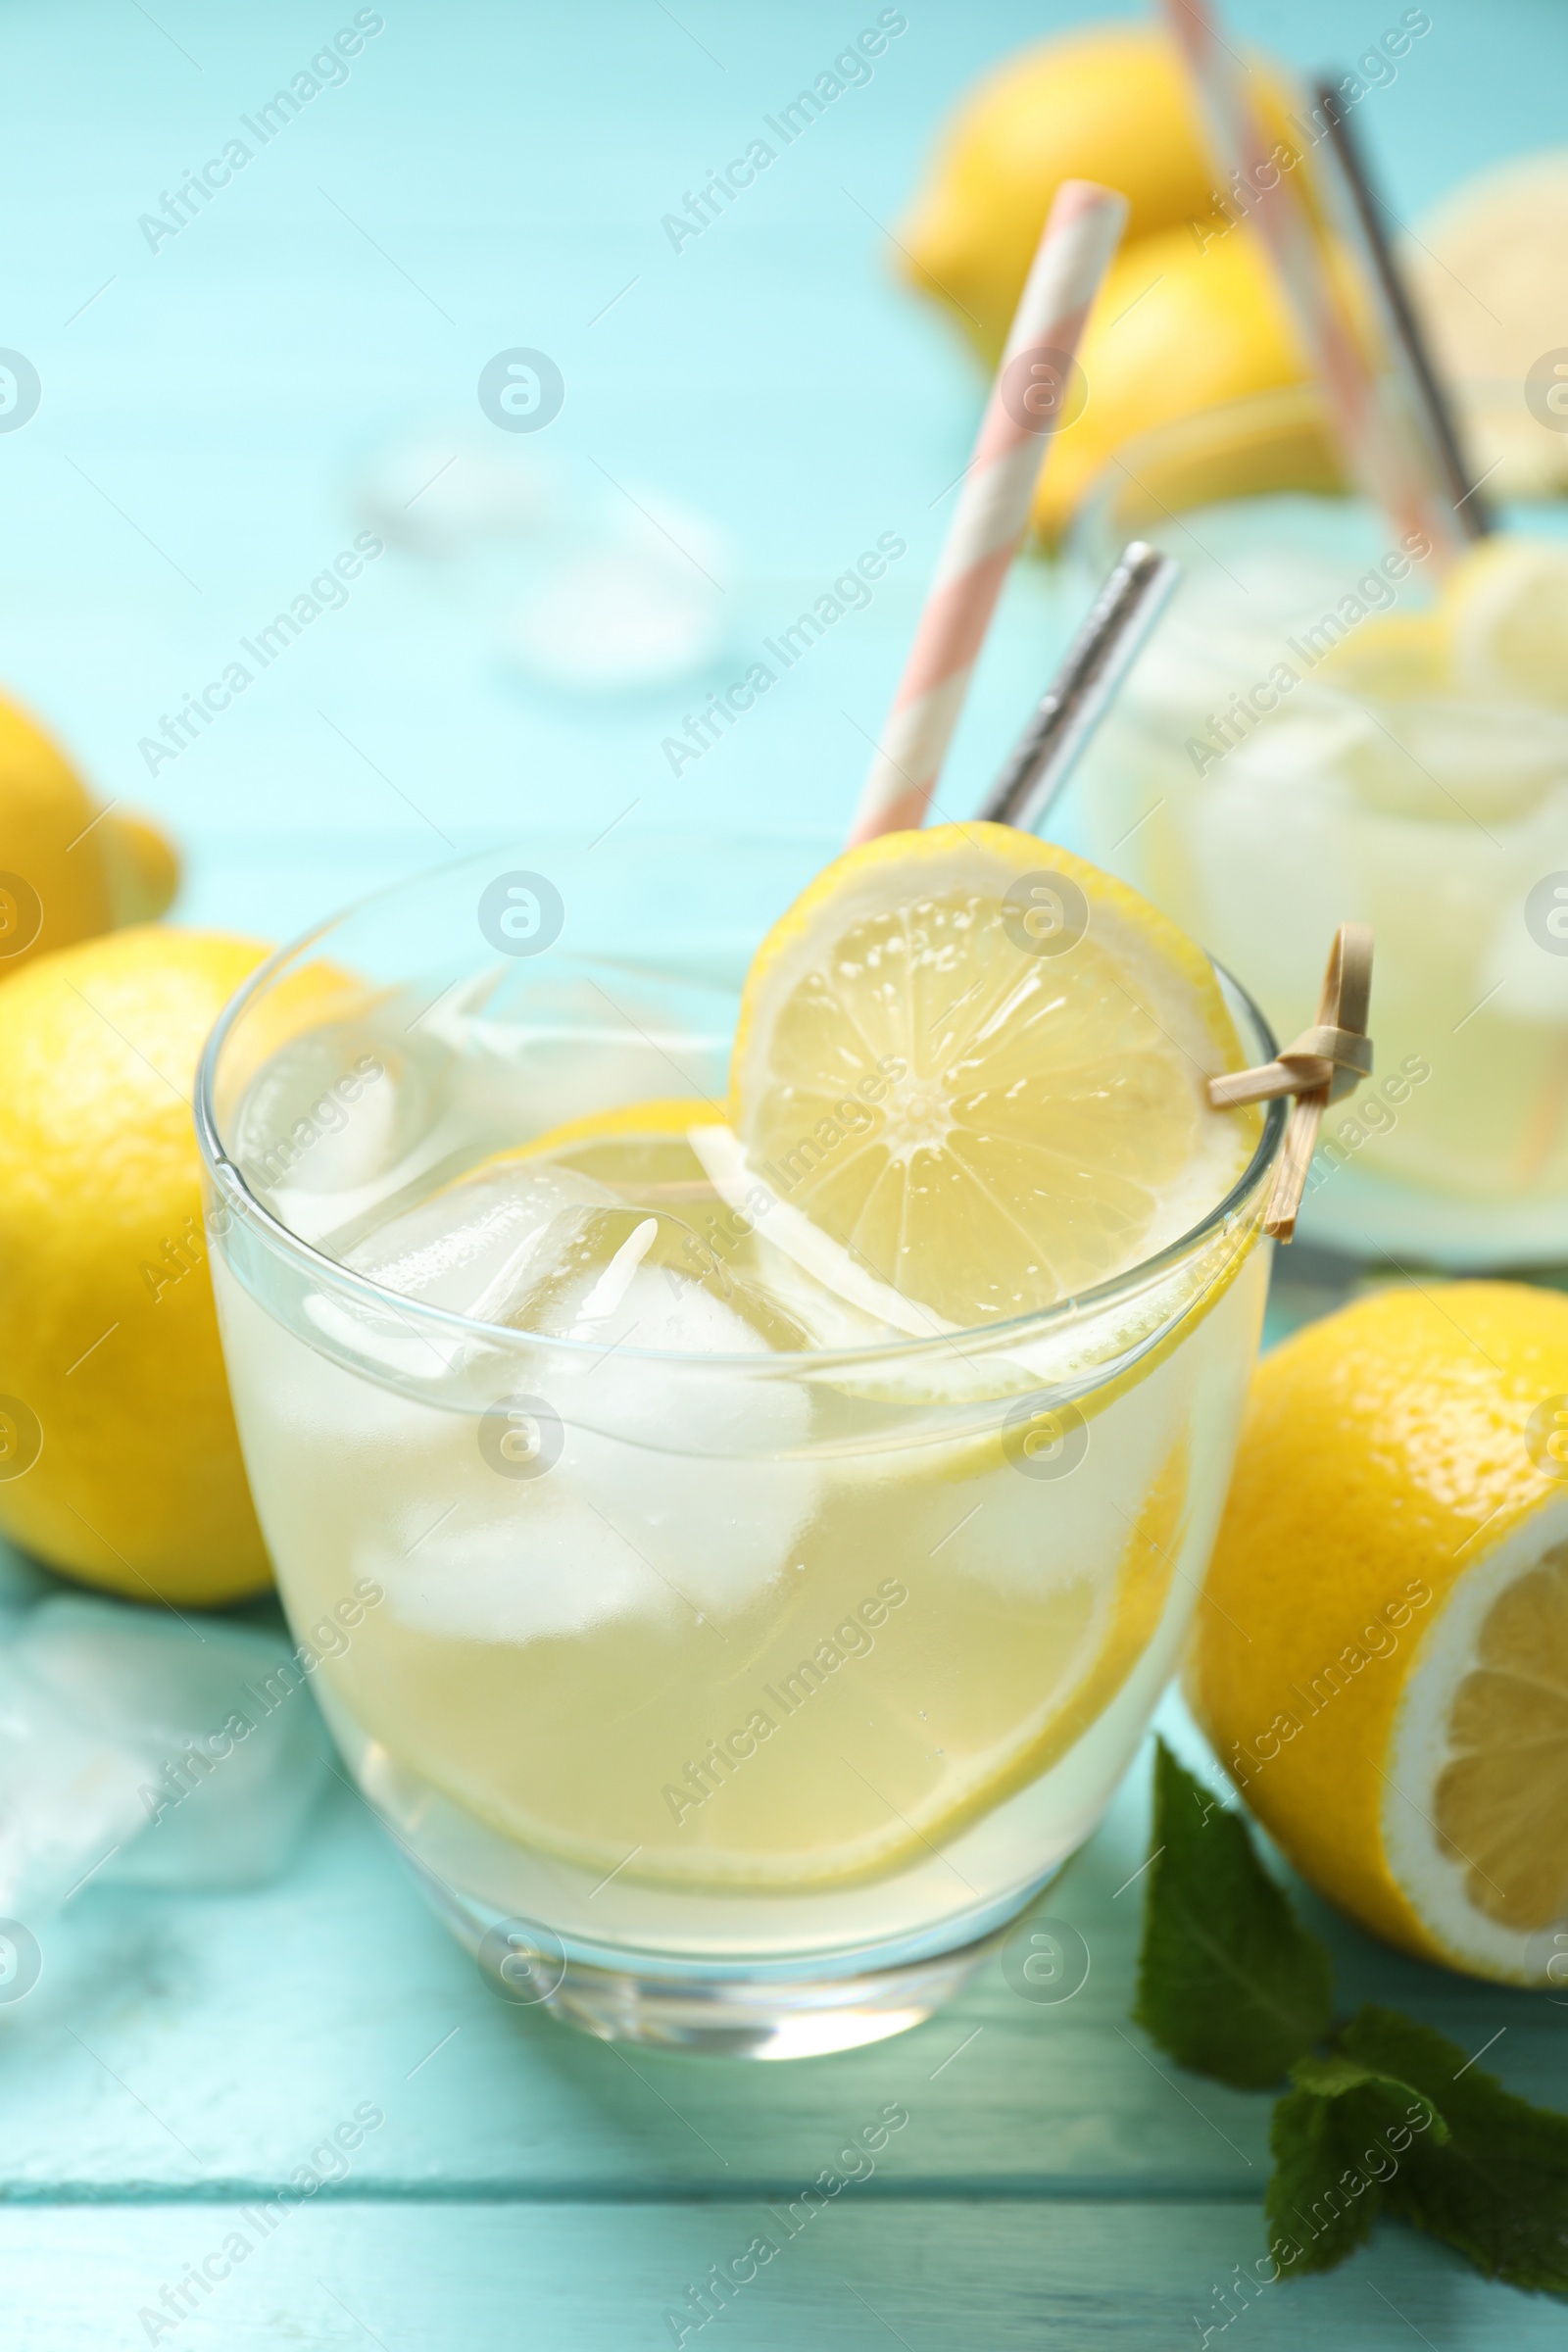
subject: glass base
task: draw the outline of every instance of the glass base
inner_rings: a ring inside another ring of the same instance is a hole
[[[783,1984],[659,1979],[569,1964],[549,2005],[560,2017],[600,2038],[716,2056],[776,2060],[831,2054],[869,2045],[921,2024],[960,1990],[992,1955],[1000,1938],[991,1937],[938,1958],[856,1976]]]
[[[1015,1922],[1017,1902],[1000,1927],[953,1950],[863,1971],[826,1975],[723,1975],[611,1968],[569,1957],[548,1929],[518,1921],[500,1920],[415,1865],[429,1900],[475,1959],[490,1990],[513,2005],[542,2008],[596,2038],[706,2055],[769,2060],[826,2055],[866,2046],[920,2025],[959,1992],[1000,1948]]]

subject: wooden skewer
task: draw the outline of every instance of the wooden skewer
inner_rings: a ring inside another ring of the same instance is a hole
[[[1367,1034],[1374,940],[1369,925],[1348,922],[1338,929],[1328,962],[1315,1023],[1285,1048],[1273,1062],[1208,1081],[1209,1104],[1218,1109],[1291,1094],[1296,1096],[1264,1220],[1264,1233],[1285,1243],[1292,1239],[1322,1118],[1329,1106],[1353,1092],[1373,1068],[1373,1045]]]

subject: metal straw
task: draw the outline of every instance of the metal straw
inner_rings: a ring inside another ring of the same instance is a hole
[[[1369,265],[1396,337],[1408,384],[1426,430],[1459,527],[1472,541],[1485,537],[1497,527],[1473,479],[1464,456],[1448,396],[1435,368],[1382,222],[1380,207],[1335,84],[1320,80],[1314,87],[1314,101],[1327,125],[1329,144],[1341,172]]]
[[[982,819],[1033,830],[1054,803],[1173,590],[1181,569],[1175,560],[1137,540],[1124,550],[1016,747],[1008,759],[980,812]]]

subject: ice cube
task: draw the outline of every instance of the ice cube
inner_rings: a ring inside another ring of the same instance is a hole
[[[545,1233],[566,1210],[614,1207],[616,1196],[591,1179],[550,1161],[506,1159],[475,1171],[384,1218],[343,1253],[343,1263],[390,1291],[477,1319],[490,1317],[524,1286],[530,1262]]]
[[[805,1331],[759,1281],[737,1271],[687,1220],[659,1208],[619,1205],[567,1209],[551,1222],[526,1262],[523,1282],[507,1296],[492,1295],[489,1318],[545,1337],[586,1341],[610,1349],[636,1335],[638,1348],[723,1352],[734,1332],[708,1312],[707,1299],[720,1301],[744,1322],[753,1338],[777,1350],[796,1350],[809,1345]]]
[[[1344,762],[1344,771],[1365,804],[1381,812],[1430,823],[1507,827],[1532,816],[1550,790],[1568,780],[1568,726],[1556,715],[1449,700],[1383,704]]]
[[[289,1040],[271,1055],[248,1088],[237,1114],[231,1152],[248,1184],[292,1231],[317,1242],[395,1194],[446,1148],[440,1139],[451,1052],[442,1042],[412,1034],[399,1017],[378,1021],[357,1019],[325,1023]]]
[[[487,539],[531,536],[560,520],[570,495],[559,468],[532,452],[493,446],[461,430],[438,437],[411,439],[384,452],[375,462],[360,486],[359,503],[365,515],[388,542],[421,555],[445,559]]]
[[[245,1383],[264,1385],[268,1420],[287,1427],[295,1463],[288,1495],[273,1510],[302,1514],[316,1546],[327,1522],[350,1577],[372,1576],[385,1587],[395,1618],[457,1639],[520,1642],[623,1617],[736,1609],[788,1569],[819,1494],[819,1470],[800,1454],[810,1433],[811,1397],[795,1378],[766,1376],[766,1359],[806,1344],[801,1327],[749,1272],[736,1269],[682,1218],[621,1199],[587,1176],[549,1161],[510,1158],[487,1165],[384,1218],[342,1254],[344,1264],[378,1287],[360,1296],[322,1286],[304,1305],[326,1347],[318,1356],[277,1337],[300,1360],[270,1365],[264,1328],[232,1349]],[[558,1438],[539,1473],[496,1451],[517,1391]],[[413,1300],[491,1324],[492,1341],[410,1312]],[[267,1320],[226,1279],[220,1286],[226,1324]],[[338,1496],[374,1493],[374,1510],[342,1508]],[[473,1408],[493,1378],[495,1402],[482,1418]]]
[[[630,691],[674,682],[707,668],[720,652],[728,632],[719,593],[697,572],[654,552],[607,545],[568,554],[543,573],[528,596],[506,613],[502,642],[516,666],[540,682],[580,692]]]
[[[357,1574],[373,1576],[387,1592],[389,1608],[404,1625],[451,1640],[505,1643],[567,1638],[616,1620],[669,1616],[679,1607],[678,1592],[657,1565],[584,1494],[580,1455],[574,1450],[574,1469],[558,1464],[553,1474],[512,1491],[470,1495],[414,1550],[393,1554],[373,1538],[362,1539],[353,1563]]]
[[[699,1279],[647,1261],[658,1236],[643,1236],[637,1257],[626,1246],[655,1220],[618,1210],[633,1230],[606,1261],[603,1250],[553,1301],[579,1345],[544,1357],[543,1394],[520,1400],[549,1427],[549,1441],[509,1461],[484,1422],[431,1414],[417,1475],[430,1494],[459,1497],[450,1513],[407,1544],[389,1543],[387,1518],[357,1537],[352,1571],[382,1583],[399,1619],[454,1639],[513,1642],[570,1635],[626,1616],[681,1621],[735,1612],[787,1573],[820,1495],[820,1471],[800,1453],[810,1434],[809,1395],[797,1381],[756,1376],[772,1350],[766,1331]],[[511,1406],[500,1396],[490,1415],[500,1428]]]
[[[153,1762],[149,1751],[127,1746],[86,1727],[18,1666],[14,1646],[0,1656],[0,1915],[33,1920],[56,1908],[76,1886],[149,1825],[139,1793]]]
[[[322,1785],[325,1740],[298,1664],[273,1635],[239,1626],[203,1623],[85,1596],[60,1595],[39,1603],[0,1658],[0,1907],[24,1917],[52,1908],[88,1877],[169,1886],[241,1886],[271,1877],[285,1859]]]

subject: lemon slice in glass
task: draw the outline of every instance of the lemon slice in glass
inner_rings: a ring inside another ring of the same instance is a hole
[[[1453,692],[1447,631],[1440,614],[1426,612],[1370,618],[1329,650],[1316,673],[1320,681],[1351,695],[1397,701]]]
[[[745,987],[731,1071],[731,1122],[758,1176],[881,1281],[956,1327],[972,1327],[1037,1310],[1127,1269],[1190,1231],[1241,1176],[1258,1136],[1257,1113],[1212,1112],[1203,1090],[1209,1076],[1245,1065],[1241,1044],[1208,959],[1188,937],[1130,888],[1065,851],[1005,826],[979,823],[891,834],[847,853],[809,887],[760,944]]]

